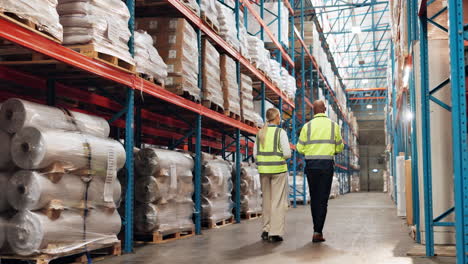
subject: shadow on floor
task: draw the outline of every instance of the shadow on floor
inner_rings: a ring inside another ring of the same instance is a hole
[[[264,241],[258,241],[258,242],[244,246],[240,248],[233,250],[226,251],[223,256],[227,259],[234,260],[243,260],[256,257],[265,256],[274,253],[274,249],[281,245],[280,243],[271,243]]]

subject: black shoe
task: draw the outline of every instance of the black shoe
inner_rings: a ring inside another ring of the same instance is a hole
[[[280,242],[284,241],[282,240],[284,239],[280,236],[270,236],[269,238],[269,242],[275,243]]]
[[[261,235],[262,240],[267,241],[269,237],[269,236],[268,232],[263,232]]]
[[[321,243],[326,241],[324,237],[323,238],[323,234],[319,233],[314,233],[312,241],[314,243]]]

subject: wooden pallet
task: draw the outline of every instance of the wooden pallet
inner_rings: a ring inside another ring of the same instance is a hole
[[[40,30],[40,26],[28,19],[24,18],[22,18],[13,13],[9,12],[0,12],[0,16],[4,19],[14,23],[18,25],[36,33],[48,39],[60,44],[61,42],[60,40],[48,33]]]
[[[224,113],[224,107],[220,106],[217,104],[209,100],[203,100],[202,103],[202,105],[210,109],[219,113]]]
[[[227,116],[238,121],[242,120],[241,119],[240,115],[239,115],[228,110],[226,110],[225,109],[224,114]]]
[[[262,213],[251,212],[249,213],[242,213],[241,216],[242,219],[251,220],[260,218],[262,215]]]
[[[163,87],[164,87],[164,84],[152,76],[150,76],[146,74],[141,73],[137,73],[137,76],[143,79],[160,86]]]
[[[178,232],[167,234],[163,234],[159,232],[147,233],[148,234],[139,233],[135,234],[135,239],[137,242],[135,243],[146,244],[160,244],[167,243],[172,241],[191,237],[195,235],[195,231],[196,230],[192,229],[191,230]]]
[[[121,256],[121,242],[117,241],[119,242],[103,244],[95,243],[88,244],[86,248],[88,254],[86,254],[85,248],[81,248],[68,252],[53,254],[43,254],[35,256],[9,256],[11,255],[0,256],[0,263],[13,263],[24,262],[40,264],[47,264],[53,260],[59,259],[61,264],[62,263],[83,264],[88,263],[88,256],[94,261],[102,260],[107,257],[116,256]]]
[[[95,59],[113,66],[127,72],[134,73],[135,73],[136,69],[136,66],[129,63],[117,57],[100,52],[96,51],[95,46],[92,44],[88,44],[84,45],[73,45],[67,46],[67,47],[88,57]]]
[[[230,218],[218,221],[206,220],[208,221],[204,222],[204,227],[210,229],[220,228],[223,227],[228,226],[234,224],[234,216],[230,217]]]
[[[210,28],[218,34],[219,34],[219,30],[220,31],[218,26],[217,26],[205,15],[203,11],[201,13],[201,17],[204,22],[209,26],[210,26]]]
[[[256,127],[256,126],[255,122],[243,119],[243,121],[242,122],[250,126],[255,127]]]

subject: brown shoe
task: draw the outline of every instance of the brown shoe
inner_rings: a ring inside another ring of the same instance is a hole
[[[323,236],[323,234],[319,233],[314,233],[312,241],[314,243],[319,243],[324,242],[326,241]]]

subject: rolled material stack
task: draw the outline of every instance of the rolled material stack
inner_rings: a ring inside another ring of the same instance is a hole
[[[94,51],[116,57],[134,66],[134,61],[129,51],[128,42],[131,36],[128,26],[130,16],[129,11],[125,3],[120,0],[59,0],[57,10],[60,16],[60,22],[63,26],[64,30],[64,35],[63,43],[67,45],[77,45],[92,44]]]
[[[241,110],[242,118],[245,122],[246,121],[255,123],[256,117],[255,119],[254,112],[255,114],[253,99],[253,95],[252,80],[249,76],[242,74],[241,75]]]
[[[56,9],[57,5],[57,0],[0,0],[0,11],[7,13],[13,13],[19,17],[30,21],[37,25],[38,30],[45,32],[49,34],[58,40],[63,41],[63,28],[59,20],[59,16]]]
[[[197,36],[195,31],[192,27],[185,19],[179,18],[173,18],[160,17],[156,18],[145,18],[137,19],[138,28],[147,31],[152,37],[156,48],[159,54],[167,65],[168,69],[168,75],[164,88],[179,95],[186,93],[200,101],[200,90],[198,86],[198,75],[199,73]]]
[[[222,89],[224,97],[224,109],[229,112],[238,115],[240,118],[241,114],[240,103],[239,91],[239,87],[237,82],[236,69],[236,65],[235,61],[226,55],[221,55],[220,65],[221,71],[221,81]]]
[[[222,158],[203,153],[202,160],[203,158],[202,177],[202,215],[203,221],[210,223],[215,223],[220,221],[229,219],[233,216],[232,211],[233,205],[231,197],[232,197],[232,164],[229,162],[222,159]]]
[[[216,2],[217,13],[217,17],[219,24],[220,30],[219,35],[235,49],[239,51],[240,46],[239,40],[237,37],[236,23],[235,19],[235,15],[234,10],[224,5],[227,5],[234,8],[235,4],[233,0],[226,0],[223,4],[217,1]]]
[[[261,70],[265,73],[269,72],[270,63],[269,62],[270,58],[270,54],[268,50],[264,48],[264,42],[255,36],[248,36],[247,38],[248,42],[249,52],[251,58],[257,68]]]
[[[168,74],[167,71],[167,66],[162,59],[158,52],[154,46],[153,40],[151,36],[146,32],[142,30],[135,31],[135,57],[136,69],[137,73],[145,74],[148,77],[153,78],[159,82],[159,83],[164,84]]]
[[[11,253],[24,256],[46,253],[53,254],[70,251],[91,243],[112,243],[118,241],[116,236],[120,229],[121,224],[120,217],[116,209],[120,205],[121,187],[116,174],[125,164],[125,151],[119,142],[108,138],[110,125],[104,119],[66,110],[62,110],[14,98],[6,101],[2,106],[0,112],[0,128],[13,135],[9,152],[14,163],[20,170],[10,176],[8,182],[2,185],[5,189],[3,193],[6,197],[9,205],[18,212],[6,223],[6,235]],[[9,154],[2,152],[1,156]]]
[[[135,159],[135,168],[138,176],[135,187],[136,208],[135,213],[135,229],[142,234],[154,232],[165,234],[192,230],[194,226],[192,219],[194,208],[192,197],[194,189],[192,180],[193,176],[192,171],[194,164],[193,158],[188,154],[181,152],[152,148],[145,148],[136,153]]]
[[[240,195],[241,199],[241,214],[262,213],[262,195],[261,188],[260,175],[255,165],[245,162],[241,164],[241,183],[240,181],[241,191]]]
[[[209,41],[208,39],[204,39],[202,43],[202,66],[203,90],[203,99],[204,103],[208,103],[207,107],[212,107],[213,104],[224,110],[224,101],[223,90],[221,84],[220,56],[217,51]]]

